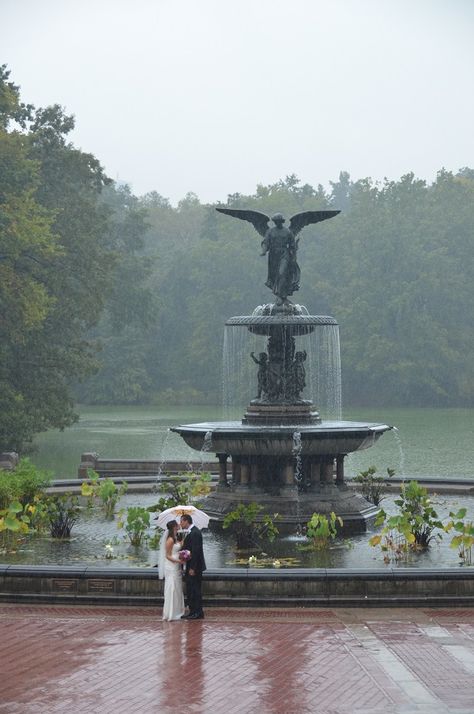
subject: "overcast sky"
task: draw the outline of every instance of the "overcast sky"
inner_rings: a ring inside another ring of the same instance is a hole
[[[253,193],[258,183],[268,184],[295,172],[303,182],[326,185],[345,169],[354,178],[397,179],[408,170],[431,181],[440,167],[455,171],[463,165],[474,167],[474,0],[161,0],[0,0],[0,62],[9,65],[12,80],[21,86],[23,100],[41,106],[58,103],[77,118],[73,143],[98,157],[112,178],[129,182],[136,195],[155,190],[175,203],[191,190],[203,201],[225,200],[229,192]]]

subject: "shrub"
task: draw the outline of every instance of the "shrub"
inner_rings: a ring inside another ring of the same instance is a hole
[[[36,495],[44,493],[45,489],[50,484],[52,476],[50,472],[39,469],[31,463],[30,459],[22,458],[15,470],[0,470],[0,508],[5,509],[13,501],[19,502],[24,506],[33,501]]]

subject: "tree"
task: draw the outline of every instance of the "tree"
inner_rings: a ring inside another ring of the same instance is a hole
[[[90,332],[90,336],[100,343],[100,351],[97,356],[100,366],[98,372],[74,390],[79,399],[87,403],[110,404],[146,403],[150,393],[151,381],[148,371],[148,362],[152,362],[150,332],[154,333],[159,318],[160,302],[158,291],[152,281],[152,272],[155,265],[154,257],[144,252],[147,227],[145,219],[145,210],[131,193],[128,186],[118,188],[106,187],[103,198],[111,213],[109,221],[116,261],[110,292],[99,324]]]
[[[3,67],[0,73],[0,199],[3,211],[0,226],[0,300],[3,315],[0,324],[1,351],[0,392],[0,449],[21,449],[39,432],[52,427],[64,428],[76,420],[70,384],[91,374],[97,367],[97,344],[89,332],[99,321],[107,299],[124,275],[138,268],[127,263],[125,242],[134,242],[139,221],[124,215],[130,222],[122,231],[114,217],[114,209],[103,200],[104,189],[111,184],[96,158],[77,149],[66,139],[74,124],[74,118],[66,115],[58,105],[38,110],[21,104],[18,88],[9,81],[9,72]],[[118,314],[125,308],[116,288],[115,309],[110,311],[110,319],[120,321]],[[135,306],[142,296],[135,294]]]
[[[30,439],[35,429],[36,415],[24,390],[18,367],[18,355],[24,351],[28,343],[37,339],[54,304],[54,297],[50,294],[45,279],[45,268],[56,263],[61,253],[59,242],[52,229],[54,215],[38,203],[36,193],[39,182],[39,165],[29,157],[29,142],[23,134],[16,130],[8,131],[11,121],[24,123],[31,110],[20,103],[18,87],[9,82],[9,74],[4,65],[0,71],[0,319],[0,450],[20,447],[24,439]]]

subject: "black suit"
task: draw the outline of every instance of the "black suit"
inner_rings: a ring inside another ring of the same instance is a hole
[[[183,544],[183,548],[191,551],[191,558],[186,562],[185,569],[185,574],[187,598],[190,614],[203,615],[201,590],[202,574],[206,569],[206,565],[203,552],[202,536],[201,532],[194,524],[186,536]],[[189,570],[193,570],[194,575],[189,574]]]

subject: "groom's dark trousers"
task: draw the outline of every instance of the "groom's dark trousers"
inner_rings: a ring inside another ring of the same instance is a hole
[[[202,540],[202,535],[199,529],[194,526],[190,530],[183,543],[183,548],[191,550],[191,556],[190,560],[186,562],[185,571],[187,602],[189,608],[190,614],[202,615],[203,611],[202,606],[202,594],[201,590],[202,584],[202,574],[206,567],[203,551]],[[189,575],[189,570],[193,570],[194,575]]]
[[[202,573],[199,572],[192,576],[188,574],[185,578],[186,584],[187,601],[190,614],[202,614],[203,611],[202,606]]]

